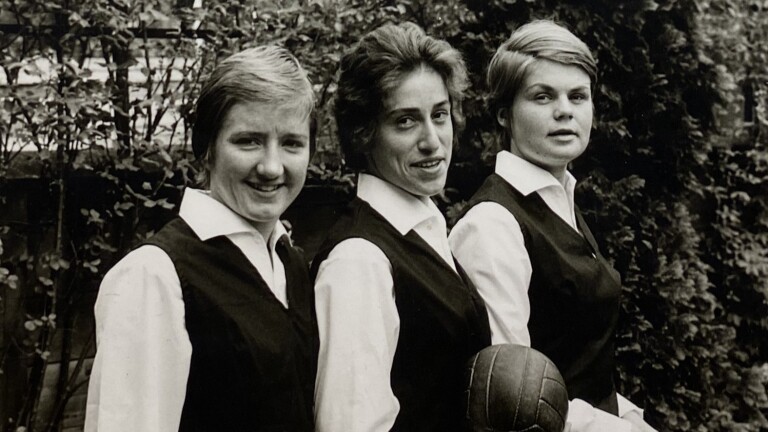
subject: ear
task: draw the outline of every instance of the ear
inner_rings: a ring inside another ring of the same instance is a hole
[[[496,118],[497,122],[502,128],[506,129],[508,126],[508,112],[509,114],[508,108],[499,108],[496,113]]]
[[[213,163],[213,148],[210,144],[209,146],[206,150],[203,156],[203,167],[208,170],[210,171],[212,169]]]

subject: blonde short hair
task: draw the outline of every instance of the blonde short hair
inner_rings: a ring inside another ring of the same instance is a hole
[[[215,157],[215,143],[222,125],[229,111],[235,104],[256,102],[273,105],[277,108],[293,108],[300,114],[310,118],[310,152],[314,153],[316,136],[315,105],[315,96],[310,82],[305,71],[294,56],[284,48],[270,45],[250,48],[229,56],[217,65],[203,85],[195,107],[195,115],[192,133],[192,146],[195,157],[204,163],[197,179],[203,187],[208,187],[209,179],[209,164]]]
[[[589,75],[593,89],[597,78],[597,67],[595,59],[586,44],[566,28],[550,20],[536,20],[519,27],[497,50],[490,62],[487,72],[488,98],[488,109],[494,117],[500,109],[509,107],[529,73],[531,65],[542,60],[547,60],[579,67]]]

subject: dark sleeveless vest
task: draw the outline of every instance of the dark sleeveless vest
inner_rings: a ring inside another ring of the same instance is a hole
[[[460,431],[465,417],[464,397],[465,383],[463,377],[467,360],[490,343],[490,332],[486,309],[476,290],[459,266],[459,275],[419,236],[412,231],[403,236],[382,216],[361,199],[357,198],[350,203],[330,232],[328,238],[313,261],[311,274],[315,277],[320,264],[338,243],[351,238],[361,238],[369,241],[381,249],[391,263],[396,305],[400,320],[400,330],[391,373],[391,387],[400,404],[400,410],[392,430],[409,432]]]
[[[620,277],[600,253],[596,243],[579,210],[575,209],[578,226],[583,235],[579,234],[549,208],[537,193],[525,196],[496,174],[492,174],[474,195],[467,210],[476,204],[487,201],[498,203],[512,213],[520,225],[532,266],[532,274],[529,289],[531,313],[528,325],[532,347],[542,352],[556,364],[565,379],[570,398],[580,398],[605,411],[616,414],[618,410],[613,375],[615,371],[614,358],[614,334],[619,312],[621,288]]]
[[[268,287],[256,269],[230,240],[222,235],[202,242],[182,219],[176,218],[145,243],[161,247],[173,261],[180,280],[185,307],[185,323],[192,347],[191,365],[179,431],[313,431],[313,399],[318,343],[313,290],[302,255],[281,239],[276,247],[285,268],[289,309],[285,308]]]

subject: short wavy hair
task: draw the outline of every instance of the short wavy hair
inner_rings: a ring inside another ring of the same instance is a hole
[[[486,76],[489,93],[487,99],[489,112],[495,117],[499,109],[509,107],[530,72],[531,65],[541,60],[547,60],[566,65],[577,66],[588,74],[593,90],[597,79],[597,64],[589,48],[585,43],[566,28],[550,20],[535,20],[520,27],[503,43],[499,47],[489,63]]]
[[[209,166],[215,156],[215,143],[223,123],[229,111],[235,104],[258,102],[281,108],[290,108],[310,119],[310,153],[314,154],[316,143],[315,95],[306,73],[296,58],[286,48],[270,45],[264,45],[247,49],[230,56],[218,64],[204,83],[196,103],[192,133],[192,146],[194,155],[203,165],[198,177],[198,182],[205,187],[209,186]]]
[[[378,119],[383,107],[383,102],[401,83],[406,74],[423,67],[431,68],[442,77],[449,96],[455,143],[464,126],[462,103],[468,84],[467,69],[460,53],[445,41],[428,36],[421,28],[412,23],[385,24],[368,33],[345,54],[341,61],[339,82],[335,105],[335,116],[340,144],[347,166],[354,170],[365,170],[367,163],[366,155],[374,143],[378,128]]]

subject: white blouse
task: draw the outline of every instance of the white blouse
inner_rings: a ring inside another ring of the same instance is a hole
[[[367,432],[390,431],[399,413],[399,404],[390,386],[390,374],[399,336],[399,317],[395,302],[391,263],[379,247],[364,239],[355,238],[345,240],[336,245],[319,267],[315,285],[316,304],[320,343],[318,371],[315,393],[315,418],[317,432]],[[447,239],[445,219],[430,199],[416,197],[393,185],[374,176],[359,174],[357,196],[367,202],[403,235],[413,231],[421,237],[455,270]]]

